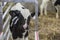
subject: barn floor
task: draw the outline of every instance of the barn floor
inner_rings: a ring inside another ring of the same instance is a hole
[[[55,18],[55,14],[53,13],[50,14],[49,12],[47,16],[40,16],[39,19],[39,31],[38,29],[39,35],[39,39],[42,40],[60,40],[60,18],[58,19]],[[29,31],[29,40],[34,40],[34,31]],[[29,23],[32,23],[30,24],[31,26],[30,28],[31,30],[34,29],[34,23],[32,22],[33,20]],[[54,14],[54,15],[53,16],[53,14]]]

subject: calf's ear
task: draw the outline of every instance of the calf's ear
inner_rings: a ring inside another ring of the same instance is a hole
[[[36,17],[35,15],[35,12],[31,13],[31,16],[34,21]],[[39,17],[40,13],[38,10],[38,15]]]
[[[16,15],[19,15],[21,12],[17,10],[15,10]]]
[[[15,16],[15,14],[16,16],[15,11],[11,10],[10,12],[9,10],[9,14],[12,16]]]
[[[12,11],[9,11],[9,13],[12,17]]]

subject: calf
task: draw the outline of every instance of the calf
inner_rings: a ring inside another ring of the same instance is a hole
[[[31,14],[29,10],[23,6],[22,7],[21,3],[18,3],[12,7],[9,13],[11,15],[10,26],[10,30],[12,34],[13,40],[17,40],[15,39],[20,38],[20,40],[28,40],[28,29],[31,17],[34,19],[35,19],[35,13],[33,13]],[[39,16],[39,15],[38,14],[38,16]]]
[[[43,15],[43,10],[44,12],[44,14],[47,15],[47,6],[50,0],[42,0],[42,4],[40,5],[40,9],[41,13],[40,11],[41,15]]]
[[[58,15],[58,13],[59,11],[57,6],[60,5],[60,0],[56,0],[54,3],[54,4],[56,11],[56,18],[60,17]]]
[[[46,16],[47,15],[47,6],[48,4],[51,1],[53,2],[54,1],[54,5],[56,10],[56,18],[58,18],[58,12],[59,12],[57,5],[60,5],[60,0],[42,0],[42,4],[40,5],[40,11],[41,11],[40,13],[41,13],[41,15],[43,15],[43,10]],[[53,4],[53,3],[52,4]]]

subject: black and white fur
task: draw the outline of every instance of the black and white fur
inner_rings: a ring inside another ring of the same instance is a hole
[[[28,9],[21,5],[21,3],[18,3],[12,7],[9,13],[11,15],[10,26],[10,30],[12,34],[13,40],[18,40],[17,38],[19,38],[19,40],[23,40],[28,40],[28,30],[31,17],[34,19],[35,19],[35,13],[31,14],[31,13]],[[39,15],[38,14],[38,16],[39,16]]]
[[[60,0],[56,0],[54,4],[56,11],[56,18],[59,18],[58,12],[59,14],[59,10],[58,6],[60,6]]]
[[[40,6],[40,12],[41,10],[40,14],[43,15],[43,11],[44,9],[44,14],[47,15],[47,6],[50,1],[51,1],[54,6],[56,9],[56,18],[60,17],[58,16],[58,12],[59,12],[57,5],[60,5],[60,0],[42,0],[42,4]],[[54,1],[54,2],[53,3],[53,1]]]

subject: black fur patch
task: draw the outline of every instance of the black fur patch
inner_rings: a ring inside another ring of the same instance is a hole
[[[60,0],[56,0],[55,4],[53,5],[55,6],[60,5]]]

